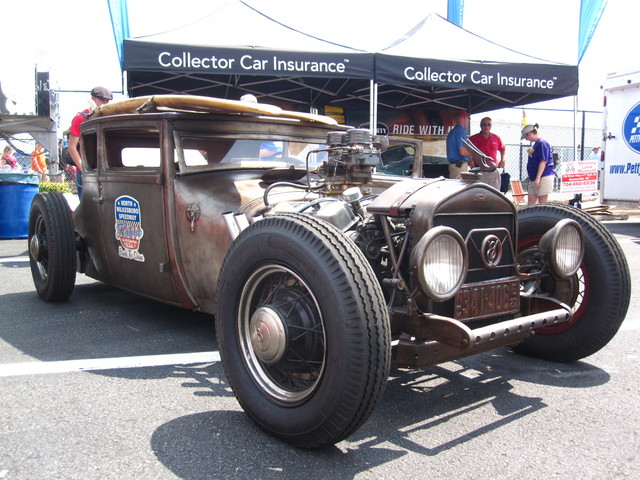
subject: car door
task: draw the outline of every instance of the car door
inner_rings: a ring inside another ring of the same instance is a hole
[[[111,281],[115,286],[169,303],[179,304],[170,268],[166,231],[167,213],[164,207],[162,155],[160,126],[156,123],[145,124],[141,122],[134,126],[123,128],[105,126],[102,136],[102,163],[98,180],[99,186],[100,222],[103,233],[105,259],[109,265]]]

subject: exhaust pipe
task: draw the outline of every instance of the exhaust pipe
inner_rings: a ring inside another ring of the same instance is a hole
[[[222,215],[226,226],[231,236],[232,240],[235,240],[240,233],[249,226],[249,222],[247,217],[244,213],[224,212]]]
[[[232,240],[236,239],[240,232],[240,230],[237,224],[234,219],[234,212],[224,212],[222,215],[226,226]]]
[[[240,233],[242,231],[245,229],[249,226],[249,222],[245,214],[243,213],[238,213],[233,215],[233,217],[236,224]]]

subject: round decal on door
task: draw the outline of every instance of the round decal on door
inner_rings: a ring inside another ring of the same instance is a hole
[[[624,139],[628,146],[637,153],[640,153],[640,103],[637,103],[626,115],[622,128]]]

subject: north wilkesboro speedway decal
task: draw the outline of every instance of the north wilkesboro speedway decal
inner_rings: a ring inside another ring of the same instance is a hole
[[[115,202],[115,237],[120,243],[118,250],[119,256],[125,258],[137,261],[144,262],[146,257],[138,251],[144,232],[141,223],[141,209],[138,201],[132,197],[124,195],[117,198]]]

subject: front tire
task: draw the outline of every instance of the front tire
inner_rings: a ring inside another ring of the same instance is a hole
[[[32,276],[37,293],[43,300],[51,302],[66,300],[70,297],[74,289],[76,269],[76,257],[73,220],[69,206],[63,195],[55,192],[44,192],[36,195],[32,202],[29,219],[28,235],[30,264]]]
[[[517,352],[551,361],[571,362],[593,354],[605,346],[617,332],[626,314],[629,305],[631,283],[630,274],[624,253],[613,235],[599,222],[581,210],[564,204],[541,204],[522,209],[519,213],[518,263],[522,266],[534,264],[539,239],[561,219],[570,218],[578,222],[583,229],[585,242],[585,252],[582,265],[574,277],[568,280],[558,278],[549,273],[541,282],[541,293],[549,295],[575,308],[573,319],[567,324],[539,329],[530,337],[515,348]]]
[[[224,261],[218,285],[216,323],[219,346],[227,378],[240,404],[250,417],[265,431],[297,447],[316,448],[333,444],[347,437],[365,422],[382,396],[390,365],[390,328],[382,292],[373,272],[361,252],[339,230],[313,217],[299,214],[285,214],[265,218],[255,223],[241,233],[230,249]]]

